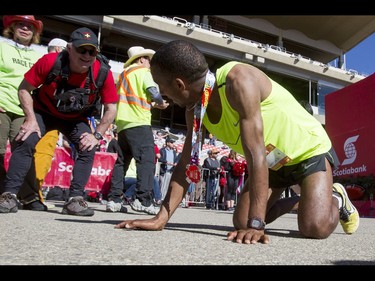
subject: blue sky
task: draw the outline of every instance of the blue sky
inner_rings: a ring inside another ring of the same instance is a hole
[[[362,74],[367,76],[373,74],[375,71],[375,33],[374,33],[348,52],[346,54],[346,69],[352,69],[358,71],[359,74]]]

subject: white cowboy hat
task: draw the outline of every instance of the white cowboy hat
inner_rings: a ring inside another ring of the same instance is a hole
[[[126,68],[128,66],[136,59],[143,56],[147,56],[151,59],[152,57],[155,53],[155,51],[151,49],[144,49],[143,47],[139,46],[134,46],[130,48],[129,48],[127,53],[129,58],[124,64],[124,68]]]

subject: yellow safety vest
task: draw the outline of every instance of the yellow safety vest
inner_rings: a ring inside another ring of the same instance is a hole
[[[117,107],[116,123],[118,132],[122,130],[138,126],[151,125],[151,98],[147,93],[146,89],[156,85],[152,78],[152,76],[149,68],[143,66],[131,65],[121,73],[117,86],[117,92],[119,96],[119,101]]]

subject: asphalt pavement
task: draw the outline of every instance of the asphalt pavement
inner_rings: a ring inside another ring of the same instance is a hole
[[[297,226],[297,214],[286,214],[265,227],[270,237],[270,243],[266,245],[260,243],[253,245],[238,244],[226,240],[226,235],[232,228],[232,212],[216,210],[208,210],[202,207],[178,208],[163,231],[150,231],[115,229],[114,225],[125,219],[147,218],[151,215],[135,212],[128,206],[128,213],[111,213],[105,211],[105,205],[88,202],[95,212],[93,217],[81,217],[60,214],[63,205],[63,201],[46,201],[56,206],[46,212],[20,210],[16,213],[0,214],[0,265],[141,265],[291,265],[375,265],[375,218],[361,218],[359,229],[354,235],[346,235],[339,224],[335,231],[326,239],[321,240],[304,238],[299,234]]]

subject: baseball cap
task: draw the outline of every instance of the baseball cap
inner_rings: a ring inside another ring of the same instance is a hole
[[[169,143],[174,143],[175,142],[172,138],[168,137],[166,139],[166,143],[171,142]]]
[[[99,52],[98,40],[97,36],[95,34],[91,29],[84,27],[82,28],[76,29],[76,30],[72,32],[69,42],[71,42],[72,43],[74,47],[78,48],[82,46],[91,46],[95,47]]]

